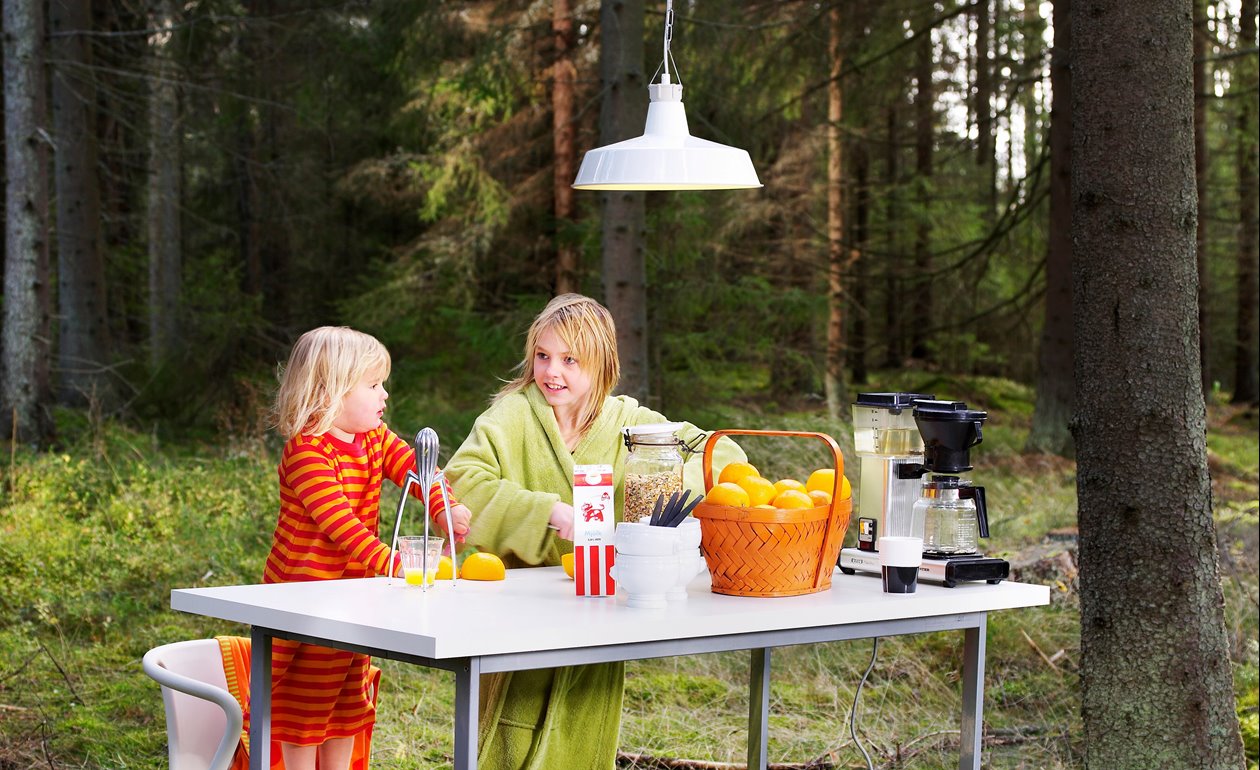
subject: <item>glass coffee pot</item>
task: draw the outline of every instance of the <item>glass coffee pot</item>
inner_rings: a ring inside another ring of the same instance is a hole
[[[984,487],[974,486],[956,476],[934,475],[923,482],[920,497],[914,507],[914,526],[923,532],[923,551],[925,556],[952,556],[978,553],[978,538],[989,537]]]

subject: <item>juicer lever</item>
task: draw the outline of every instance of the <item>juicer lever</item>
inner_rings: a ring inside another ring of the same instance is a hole
[[[976,505],[978,536],[987,539],[989,535],[985,489],[983,486],[964,486],[959,489],[959,497],[973,499]]]

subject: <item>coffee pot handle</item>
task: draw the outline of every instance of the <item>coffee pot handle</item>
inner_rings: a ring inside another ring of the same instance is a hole
[[[978,530],[978,534],[980,538],[989,538],[989,533],[985,488],[981,486],[969,486],[960,488],[959,493],[959,497],[974,499],[976,507]]]

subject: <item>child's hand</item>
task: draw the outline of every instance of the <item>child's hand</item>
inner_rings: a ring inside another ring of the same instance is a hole
[[[574,533],[574,524],[573,509],[570,505],[557,501],[553,506],[550,513],[548,527],[554,530],[559,538],[572,541]]]
[[[464,504],[456,504],[451,509],[451,515],[452,525],[454,529],[454,540],[458,543],[463,543],[470,529],[471,512]]]

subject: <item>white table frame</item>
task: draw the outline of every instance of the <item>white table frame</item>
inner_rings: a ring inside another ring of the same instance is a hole
[[[960,770],[980,770],[986,623],[989,611],[1049,604],[1049,587],[1015,583],[963,584],[950,589],[923,583],[914,595],[883,595],[878,576],[835,574],[833,590],[799,597],[761,599],[722,596],[709,592],[706,575],[691,583],[688,600],[657,611],[625,607],[625,599],[571,597],[572,585],[556,567],[511,571],[501,583],[441,585],[426,592],[378,579],[173,590],[172,609],[251,625],[251,770],[270,767],[271,640],[281,637],[454,672],[455,678],[454,770],[477,770],[479,676],[487,673],[750,649],[747,762],[750,768],[767,768],[771,649],[782,646],[945,631],[963,631]],[[505,612],[525,617],[547,617],[547,623],[521,628],[506,636],[489,630],[512,625]],[[398,609],[415,608],[415,615],[400,615]]]

